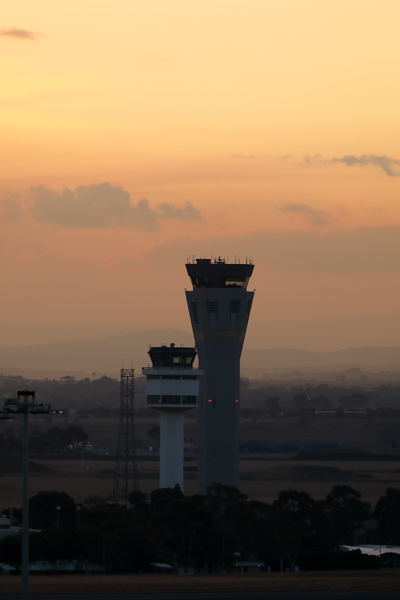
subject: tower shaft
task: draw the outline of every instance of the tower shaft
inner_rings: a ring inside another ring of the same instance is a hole
[[[183,492],[184,440],[184,410],[174,410],[173,412],[166,410],[159,410],[160,414],[160,488],[164,488],[169,487],[174,488],[177,483]]]
[[[253,270],[253,264],[231,265],[222,260],[215,262],[203,259],[194,264],[188,264],[187,269],[193,285],[193,291],[187,291],[186,296],[199,358],[199,368],[204,372],[200,383],[198,436],[199,440],[198,461],[198,484],[200,493],[205,493],[207,486],[217,483],[238,487],[239,481],[239,441],[240,359],[254,294],[247,291],[247,285]]]

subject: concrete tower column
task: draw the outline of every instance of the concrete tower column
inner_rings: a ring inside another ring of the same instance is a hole
[[[170,487],[173,488],[177,483],[183,491],[184,442],[184,410],[173,409],[174,411],[158,409],[160,413],[160,488]]]
[[[247,291],[247,286],[253,270],[253,264],[228,264],[223,260],[197,259],[196,263],[186,265],[194,290],[186,292],[186,296],[199,359],[199,368],[204,372],[200,385],[199,406],[198,447],[198,484],[200,493],[205,493],[207,487],[216,482],[238,487],[239,481],[239,417],[240,395],[240,359],[254,294]]]

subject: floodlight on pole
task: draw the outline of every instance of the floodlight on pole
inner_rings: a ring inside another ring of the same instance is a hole
[[[17,392],[17,399],[4,399],[4,413],[9,416],[16,414],[23,414],[24,418],[23,435],[23,500],[22,523],[22,583],[25,600],[29,600],[29,509],[28,486],[28,460],[29,456],[28,417],[29,414],[55,414],[63,412],[51,410],[51,404],[35,403],[35,391],[24,390]],[[28,401],[31,397],[31,402]]]

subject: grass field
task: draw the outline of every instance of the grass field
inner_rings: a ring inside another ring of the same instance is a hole
[[[251,498],[273,503],[281,490],[288,489],[306,491],[316,499],[322,499],[329,493],[333,485],[345,483],[360,491],[364,499],[373,505],[389,486],[400,488],[400,463],[379,461],[307,461],[271,459],[267,460],[240,460],[240,489]],[[29,486],[31,495],[50,490],[65,491],[73,497],[76,502],[81,502],[91,495],[99,495],[110,499],[112,495],[114,462],[88,459],[82,468],[81,460],[34,460],[35,467],[31,470]],[[21,472],[5,473],[0,479],[0,507],[21,506],[22,484]],[[138,461],[140,489],[147,494],[158,487],[159,465],[158,461],[146,461]],[[197,492],[197,473],[185,473],[184,493],[190,495]],[[196,461],[190,461],[189,466],[194,466]]]
[[[290,417],[284,418],[259,419],[255,421],[251,419],[240,419],[239,440],[242,445],[249,439],[272,442],[287,442],[302,443],[314,441],[337,442],[346,448],[374,451],[383,451],[394,441],[392,437],[398,434],[397,422],[387,418],[375,419],[368,419],[364,417],[339,419],[335,418],[327,418]],[[51,426],[63,427],[73,424],[79,425],[88,433],[90,441],[95,448],[114,450],[117,442],[118,426],[119,421],[115,418],[103,418],[81,419],[77,422],[63,416],[32,416],[30,420],[30,430],[46,430]],[[156,411],[150,409],[148,418],[137,418],[135,422],[136,434],[139,447],[147,448],[154,444],[154,440],[147,436],[147,432],[154,426],[159,424],[159,419]],[[191,410],[185,418],[185,436],[197,442],[197,425],[196,412]],[[16,435],[21,430],[22,420],[17,418],[12,422],[2,422],[1,430],[13,429]]]
[[[110,576],[104,575],[36,576],[30,578],[30,590],[32,595],[41,594],[73,594],[85,596],[87,594],[113,594],[202,592],[301,591],[334,591],[338,592],[353,591],[400,591],[400,578],[397,571],[378,571],[374,572],[349,572],[293,573],[202,575],[186,576],[164,575],[120,575]],[[9,594],[12,589],[15,594],[20,594],[22,590],[20,577],[0,577],[0,595]]]
[[[247,456],[248,460],[240,460],[240,488],[248,497],[271,503],[282,489],[293,489],[307,492],[316,499],[324,498],[335,484],[345,483],[360,491],[364,499],[373,505],[389,486],[400,488],[400,461],[302,461],[285,458],[281,460],[271,459],[257,460]],[[263,419],[254,423],[250,420],[241,420],[240,427],[241,443],[251,438],[263,441],[282,442],[339,441],[344,448],[367,450],[385,450],[385,445],[382,434],[388,426],[388,420],[374,421],[366,419],[320,419]],[[78,503],[95,494],[110,499],[112,493],[114,464],[112,460],[93,460],[88,454],[83,468],[80,460],[43,460],[35,457],[36,468],[30,470],[30,496],[45,490],[67,491]],[[88,433],[94,448],[115,449],[119,419],[81,419],[78,423]],[[12,471],[3,471],[0,463],[0,507],[21,506],[22,489],[21,466]],[[140,487],[147,494],[158,487],[158,462],[138,460]],[[136,419],[136,434],[141,446],[146,448],[157,443],[146,434],[159,420],[151,410],[149,418]],[[53,416],[50,420],[33,416],[30,423],[30,431],[47,429],[50,425],[62,427],[74,423],[69,419]],[[191,495],[197,492],[196,472],[186,472],[184,493]],[[185,436],[196,443],[196,419],[185,419]],[[13,428],[15,435],[20,435],[22,422],[17,418],[15,422],[2,422],[3,429]],[[192,461],[186,465],[195,466],[196,462]]]

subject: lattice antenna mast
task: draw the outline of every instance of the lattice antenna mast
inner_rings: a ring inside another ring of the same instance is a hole
[[[136,445],[134,421],[134,369],[121,369],[120,406],[120,417],[117,448],[116,462],[114,480],[113,501],[118,502],[121,498],[127,507],[128,504],[128,496],[131,491],[138,491],[138,476],[136,456]]]

